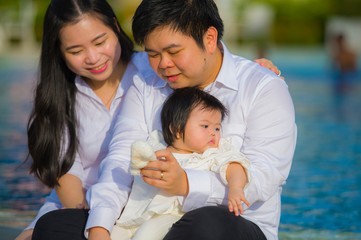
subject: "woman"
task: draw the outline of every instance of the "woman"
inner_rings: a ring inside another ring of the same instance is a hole
[[[42,43],[40,66],[40,75],[36,91],[34,107],[28,125],[28,138],[29,156],[32,160],[31,171],[41,182],[54,189],[39,212],[33,223],[17,239],[22,239],[31,236],[32,230],[38,218],[48,211],[63,208],[88,207],[85,197],[85,192],[88,187],[97,182],[97,173],[99,165],[106,153],[112,124],[114,117],[118,112],[123,96],[135,75],[140,73],[136,65],[136,58],[132,60],[133,48],[133,43],[120,27],[112,8],[106,1],[98,0],[53,0],[48,7],[44,21],[44,33]]]
[[[103,0],[52,0],[45,14],[40,66],[40,76],[36,91],[34,107],[28,126],[28,134],[29,156],[32,160],[31,172],[46,185],[54,189],[40,210],[36,218],[16,240],[30,239],[36,222],[41,216],[50,211],[63,208],[85,208],[84,213],[86,215],[88,206],[85,195],[86,190],[98,181],[98,169],[101,162],[107,153],[115,118],[119,110],[124,95],[134,78],[142,79],[146,77],[156,76],[149,66],[146,54],[142,53],[133,53],[133,44],[120,27],[114,12],[107,2]],[[129,189],[132,179],[128,174],[128,161],[124,165],[124,173],[123,180],[125,188]],[[276,68],[268,61],[263,62],[270,68]]]

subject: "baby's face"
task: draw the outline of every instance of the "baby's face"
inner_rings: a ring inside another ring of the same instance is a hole
[[[209,148],[217,148],[220,138],[221,123],[222,119],[221,113],[217,110],[201,109],[201,105],[191,112],[185,127],[185,134],[184,139],[176,139],[173,145],[176,149],[182,153],[194,153],[192,152],[202,153]]]

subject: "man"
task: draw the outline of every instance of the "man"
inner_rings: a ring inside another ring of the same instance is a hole
[[[277,239],[281,207],[280,198],[282,187],[289,174],[296,142],[296,129],[293,105],[285,82],[275,74],[257,64],[238,56],[232,55],[221,41],[223,30],[223,24],[215,4],[212,0],[144,0],[137,9],[133,19],[133,33],[135,41],[144,46],[151,67],[163,81],[156,77],[147,77],[145,81],[134,78],[134,85],[129,89],[115,129],[114,136],[110,146],[109,158],[104,161],[104,166],[110,171],[118,158],[129,158],[129,147],[132,140],[146,139],[149,133],[156,129],[161,129],[159,114],[162,104],[173,88],[197,86],[217,97],[228,107],[229,114],[222,123],[223,137],[232,137],[232,142],[251,162],[251,182],[245,190],[246,197],[251,204],[249,208],[244,204],[245,213],[240,217],[236,217],[221,205],[226,203],[227,190],[217,174],[197,170],[181,169],[171,153],[165,150],[155,152],[158,158],[164,157],[166,161],[156,161],[149,163],[141,173],[145,182],[174,195],[178,195],[184,212],[189,212],[172,227],[165,239]]]

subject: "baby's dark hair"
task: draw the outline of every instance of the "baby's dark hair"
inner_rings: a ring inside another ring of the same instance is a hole
[[[211,95],[196,87],[187,87],[175,89],[173,93],[168,97],[163,106],[161,113],[161,119],[163,136],[165,141],[167,145],[171,146],[176,138],[177,134],[181,134],[184,140],[185,128],[186,124],[190,114],[193,110],[199,106],[201,106],[201,109],[216,110],[220,112],[223,120],[224,116],[227,115],[227,110],[225,106],[215,97]]]

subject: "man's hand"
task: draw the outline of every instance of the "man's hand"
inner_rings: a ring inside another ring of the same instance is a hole
[[[188,193],[188,181],[187,176],[185,172],[181,167],[178,162],[173,155],[168,149],[160,150],[155,153],[157,158],[162,160],[156,161],[150,161],[145,168],[141,170],[142,177],[145,182],[150,185],[164,190],[166,192],[173,195],[177,195],[186,196]]]

